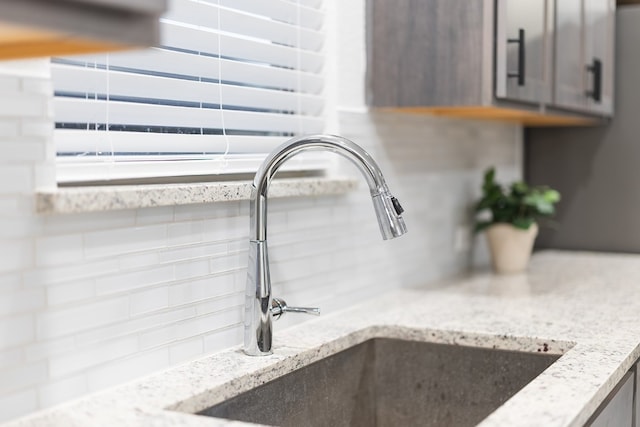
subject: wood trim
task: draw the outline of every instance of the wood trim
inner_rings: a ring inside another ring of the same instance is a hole
[[[490,120],[519,123],[524,126],[535,127],[566,126],[591,126],[601,124],[602,120],[595,118],[578,117],[576,116],[543,114],[515,109],[495,107],[473,106],[457,106],[455,107],[404,107],[382,108],[379,110],[386,111],[391,111],[415,114],[422,114],[452,117],[469,119]]]
[[[637,5],[640,4],[640,0],[617,0],[616,5],[617,3],[617,6],[633,5]]]
[[[0,59],[15,59],[45,56],[63,55],[84,54],[92,52],[114,51],[133,47],[127,45],[111,42],[71,36],[51,31],[3,23],[0,23]]]

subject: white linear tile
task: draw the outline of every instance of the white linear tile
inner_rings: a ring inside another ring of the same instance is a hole
[[[218,330],[210,334],[207,334],[204,338],[204,349],[205,353],[215,352],[223,349],[228,348],[242,344],[243,340],[243,329],[241,325]]]
[[[0,221],[0,239],[28,238],[41,233],[42,227],[42,222],[40,218],[28,216],[20,216],[8,217],[8,216]],[[16,208],[16,210],[20,210],[20,208]]]
[[[175,207],[175,221],[185,221],[238,216],[240,213],[240,202],[226,202],[216,204],[214,208],[211,204],[180,205]]]
[[[58,337],[127,319],[129,315],[129,302],[127,296],[110,299],[90,303],[62,310],[50,311],[37,315],[37,333],[38,339],[45,339]]]
[[[0,116],[5,117],[23,118],[26,117],[39,117],[46,116],[48,104],[48,100],[46,97],[39,94],[36,95],[17,92],[13,94],[3,94],[2,99],[3,103],[0,103]]]
[[[44,237],[36,239],[36,261],[38,266],[55,266],[74,263],[78,264],[83,261],[83,242],[82,235],[78,234],[76,235],[73,234],[69,235],[50,237]]]
[[[100,212],[93,212],[78,214],[48,215],[44,217],[44,232],[50,235],[90,232],[94,232],[100,230],[110,230],[116,228],[130,227],[135,225],[135,213],[130,210],[120,210],[122,211]]]
[[[183,223],[167,224],[168,246],[175,246],[189,244],[198,243],[203,241],[203,222],[181,222]]]
[[[202,257],[209,257],[228,253],[228,246],[226,242],[213,242],[211,243],[198,244],[191,246],[183,246],[175,248],[169,248],[160,252],[160,261],[163,262],[187,261]]]
[[[75,341],[73,337],[65,337],[49,340],[40,340],[29,344],[24,347],[26,355],[26,360],[30,362],[51,358],[51,357],[73,351],[76,347]]]
[[[45,138],[48,144],[52,137],[54,128],[51,122],[51,120],[44,117],[40,118],[30,118],[26,120],[24,119],[21,120],[20,134],[23,136],[34,137],[40,137]]]
[[[84,235],[85,251],[85,257],[92,258],[119,255],[123,253],[162,248],[166,245],[166,225],[156,225],[154,226],[137,227],[95,232],[89,232]]]
[[[248,239],[249,235],[249,223],[247,218],[243,217],[224,217],[203,221],[203,236],[206,241],[216,241],[231,240],[243,238]]]
[[[115,259],[106,259],[108,260],[90,261],[85,261],[76,265],[71,265],[60,267],[47,267],[34,270],[28,270],[23,273],[23,278],[25,286],[45,286],[75,280],[86,278],[91,278],[105,275],[119,271],[118,261]]]
[[[89,331],[79,333],[75,335],[75,340],[79,346],[90,345],[99,345],[100,342],[128,335],[142,333],[159,328],[163,329],[176,322],[193,317],[197,314],[195,307],[186,307],[167,310],[157,313],[151,313],[141,317],[125,320],[108,326],[95,328]]]
[[[123,271],[141,268],[143,267],[154,266],[160,263],[160,257],[158,252],[145,252],[141,253],[127,254],[118,257],[118,261],[120,270]]]
[[[163,348],[154,351],[142,353],[132,357],[112,362],[100,368],[92,370],[88,375],[88,387],[90,391],[94,391],[140,377],[167,367],[169,364],[168,348]]]
[[[245,292],[236,292],[231,294],[225,295],[212,299],[205,300],[200,302],[196,305],[196,310],[199,315],[216,312],[233,307],[244,307],[245,301]]]
[[[169,359],[171,364],[175,364],[185,362],[203,354],[204,348],[202,336],[197,338],[184,341],[169,346]]]
[[[220,256],[210,259],[210,271],[213,273],[222,273],[234,270],[243,269],[247,269],[248,257],[248,252],[239,252],[225,256]]]
[[[135,316],[150,312],[159,310],[168,307],[169,296],[168,287],[165,286],[156,288],[141,292],[138,292],[130,296],[130,315]]]
[[[47,368],[47,363],[43,361],[30,364],[24,364],[1,371],[0,372],[0,394],[7,394],[7,392],[15,391],[29,387],[45,381],[48,373]]]
[[[9,367],[15,366],[19,364],[23,361],[24,355],[23,348],[19,347],[18,348],[14,348],[6,350],[0,350],[0,371]]]
[[[174,208],[171,206],[167,206],[165,207],[156,207],[139,209],[135,211],[135,221],[137,225],[143,225],[160,224],[169,223],[173,221],[174,217]]]
[[[28,314],[27,314],[5,318],[0,321],[0,342],[4,348],[9,348],[15,346],[32,342],[35,336],[35,324],[33,316]]]
[[[19,121],[10,119],[0,118],[0,136],[3,140],[2,144],[6,140],[11,141],[18,136],[19,126]]]
[[[0,245],[0,272],[8,272],[26,269],[34,265],[35,260],[33,242],[29,239],[21,239],[17,240],[4,240]]]
[[[131,291],[137,289],[153,285],[170,282],[174,279],[173,266],[169,265],[121,274],[96,279],[96,295],[106,295],[121,292]]]
[[[175,284],[169,286],[169,304],[173,306],[186,304],[226,294],[231,293],[235,290],[235,277],[229,273],[224,275],[213,276],[181,283]]]
[[[22,288],[22,278],[20,273],[8,273],[10,274],[0,275],[0,293],[5,294],[13,293]]]
[[[51,378],[59,378],[73,374],[79,373],[90,367],[99,365],[106,362],[133,354],[138,350],[138,339],[134,336],[122,338],[107,342],[103,342],[98,346],[92,346],[75,350],[69,354],[54,357],[49,360],[49,369]]]
[[[87,393],[88,389],[87,384],[87,379],[85,374],[79,375],[48,383],[38,388],[38,396],[40,403],[43,407],[48,407],[75,398],[79,397]]]
[[[12,76],[5,76],[0,74],[0,93],[16,93],[20,91],[21,84],[21,80],[16,78]]]
[[[181,280],[205,276],[210,273],[209,260],[205,259],[197,259],[199,260],[188,262],[182,262],[174,265],[175,271],[175,276],[176,280]]]
[[[45,307],[46,299],[44,289],[28,289],[24,290],[20,290],[10,294],[0,297],[0,316],[4,316],[9,315],[29,312],[41,309]]]
[[[17,393],[0,396],[0,422],[7,421],[11,419],[34,411],[38,408],[37,395],[35,389],[29,389]]]
[[[210,332],[213,330],[230,326],[241,324],[243,320],[244,311],[244,307],[232,307],[222,311],[202,316],[182,322],[177,325],[178,330],[177,334],[179,338],[182,338]]]
[[[46,156],[46,147],[43,141],[29,141],[24,139],[27,139],[22,137],[20,141],[0,141],[0,145],[6,158],[10,158],[14,164],[17,163],[32,163],[45,160]],[[3,128],[3,124],[0,120],[0,137],[2,136],[3,130],[6,132],[12,132],[14,129]]]

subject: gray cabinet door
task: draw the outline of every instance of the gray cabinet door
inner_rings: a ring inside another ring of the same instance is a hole
[[[601,406],[595,416],[586,424],[591,427],[633,427],[633,409],[634,387],[634,372],[628,372]]]
[[[483,14],[484,2],[464,0],[367,0],[367,21],[368,63],[367,75],[370,104],[377,107],[416,106],[478,105],[482,93],[481,78],[484,51],[482,34],[484,30]]]
[[[585,64],[584,68],[587,82],[586,89],[588,95],[588,106],[590,111],[606,114],[611,114],[613,110],[613,97],[615,28],[615,0],[584,0],[584,16]]]
[[[587,98],[586,94],[587,82],[584,54],[583,25],[583,0],[561,0],[556,2],[555,21],[555,72],[554,105],[560,107],[579,110],[587,110]]]
[[[550,101],[551,87],[548,72],[550,62],[549,35],[547,29],[550,23],[548,17],[549,9],[548,0],[498,0],[496,4],[497,9],[496,36],[496,96],[500,98],[535,103],[546,103]]]
[[[636,362],[634,369],[635,371],[635,401],[633,402],[635,414],[633,427],[640,427],[640,381],[638,378],[638,374],[640,367],[640,362]]]

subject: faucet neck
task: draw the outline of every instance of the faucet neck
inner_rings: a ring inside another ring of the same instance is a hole
[[[277,147],[264,161],[256,173],[252,186],[250,204],[250,241],[265,241],[267,237],[266,229],[267,205],[267,193],[272,179],[282,164],[292,157],[302,152],[315,150],[332,151],[350,160],[362,173],[369,187],[372,197],[382,194],[388,194],[388,189],[379,167],[370,155],[356,144],[342,137],[330,135],[313,135],[294,138]]]

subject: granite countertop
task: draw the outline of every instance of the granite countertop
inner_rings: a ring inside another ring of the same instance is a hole
[[[47,191],[39,191],[36,195],[36,211],[41,214],[65,214],[151,207],[245,200],[250,200],[252,181],[231,181],[173,184],[115,185],[63,187]],[[357,188],[357,180],[349,177],[314,177],[312,178],[277,178],[270,184],[269,198],[343,194]]]
[[[640,298],[640,255],[629,255],[547,251],[535,254],[528,274],[498,277],[488,273],[481,273],[441,283],[434,287],[393,291],[346,310],[312,320],[296,327],[275,331],[274,355],[267,357],[247,357],[237,348],[233,348],[73,402],[8,423],[10,427],[43,425],[62,426],[114,425],[201,426],[250,425],[187,414],[198,411],[321,358],[372,338],[385,337],[536,352],[546,350],[563,356],[480,424],[483,426],[578,426],[584,424],[640,355]]]

